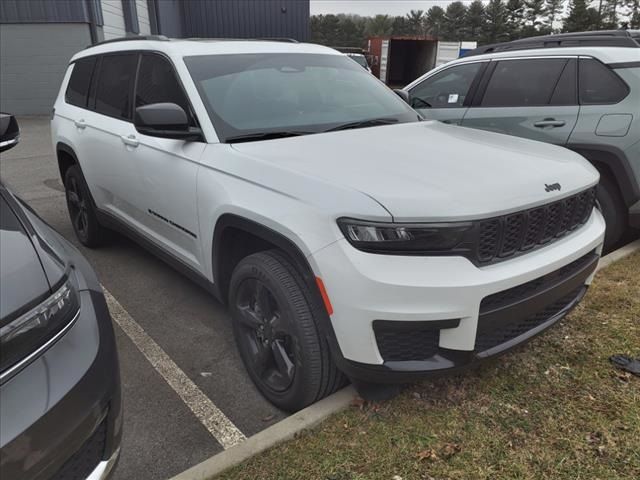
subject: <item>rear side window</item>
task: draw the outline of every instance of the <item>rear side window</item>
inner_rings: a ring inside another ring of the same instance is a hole
[[[618,76],[602,63],[593,59],[580,59],[579,76],[579,81],[580,103],[585,105],[594,104],[616,104],[628,95],[628,87]]]
[[[191,117],[189,103],[174,70],[173,66],[168,60],[157,54],[145,54],[142,57],[136,88],[135,107],[156,103],[174,103],[182,107],[189,117]]]
[[[487,107],[519,107],[548,105],[568,59],[554,59],[535,59],[499,61],[492,75],[480,106]]]
[[[81,107],[86,108],[87,104],[87,98],[93,72],[96,61],[96,57],[77,60],[74,64],[70,79],[65,94],[65,101],[69,104]]]
[[[137,63],[137,54],[125,54],[123,55],[107,55],[103,57],[97,82],[96,95],[95,110],[99,113],[118,118],[129,120],[131,117],[131,112],[134,80]]]

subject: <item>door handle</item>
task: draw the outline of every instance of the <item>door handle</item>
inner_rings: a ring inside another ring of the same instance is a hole
[[[566,122],[561,120],[556,120],[552,118],[546,118],[546,119],[534,123],[534,126],[539,128],[552,127],[560,127],[565,126]]]
[[[84,119],[79,119],[81,120],[74,121],[75,126],[79,129],[85,129],[87,125]]]
[[[139,141],[136,139],[135,135],[131,134],[132,135],[126,136],[122,135],[120,138],[125,145],[135,148],[139,145]]]

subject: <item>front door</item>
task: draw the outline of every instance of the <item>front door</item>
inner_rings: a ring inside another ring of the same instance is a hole
[[[140,228],[147,235],[175,257],[204,274],[197,210],[196,180],[200,158],[206,143],[148,136],[135,131],[132,136],[135,143],[130,156],[132,170],[141,194],[136,201],[136,209],[139,213]],[[135,93],[135,107],[156,103],[174,103],[182,107],[188,115],[192,126],[196,126],[194,115],[171,62],[160,54],[144,53],[141,59]]]
[[[480,76],[487,62],[475,62],[471,63],[460,64],[441,70],[409,89],[412,107],[421,113],[427,119],[439,120],[447,123],[460,124],[467,110],[470,100],[469,96],[475,79]]]

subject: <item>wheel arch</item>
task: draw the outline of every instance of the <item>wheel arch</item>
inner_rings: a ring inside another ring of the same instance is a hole
[[[72,147],[67,144],[63,142],[58,142],[56,146],[56,155],[61,179],[64,184],[65,174],[69,167],[76,165],[80,165],[76,154]]]
[[[283,252],[298,270],[313,297],[311,300],[322,307],[318,309],[320,333],[327,339],[334,361],[340,362],[343,358],[329,314],[315,274],[309,262],[300,247],[293,241],[282,234],[263,224],[239,215],[231,213],[227,213],[220,216],[215,224],[212,246],[212,265],[215,294],[223,304],[227,305],[229,282],[235,265],[248,254],[275,248]],[[231,244],[239,245],[235,235],[241,235],[245,238],[253,238],[256,243],[241,251],[237,254],[224,250]]]
[[[640,198],[640,186],[629,161],[623,151],[615,147],[602,145],[582,144],[570,144],[566,147],[581,155],[591,162],[602,175],[607,175],[614,181],[618,188],[619,193],[627,208],[637,202]]]
[[[314,273],[302,250],[291,239],[267,226],[250,219],[234,214],[228,213],[220,216],[215,224],[212,246],[212,268],[214,281],[221,301],[226,303],[230,278],[234,268],[240,260],[250,254],[274,248],[283,252],[295,265],[312,292],[319,295]]]

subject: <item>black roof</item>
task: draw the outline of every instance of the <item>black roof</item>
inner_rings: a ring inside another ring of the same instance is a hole
[[[514,51],[531,49],[554,48],[585,47],[621,47],[640,48],[640,30],[607,30],[603,31],[597,31],[566,33],[532,37],[512,41],[481,46],[466,53],[464,57],[479,55],[489,53],[505,51]]]

